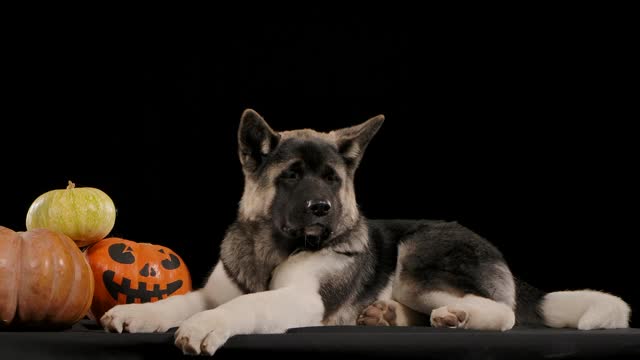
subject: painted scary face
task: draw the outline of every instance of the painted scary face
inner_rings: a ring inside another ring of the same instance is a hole
[[[182,264],[179,258],[173,253],[167,255],[165,249],[161,248],[157,250],[157,256],[153,253],[146,255],[152,255],[143,260],[144,266],[139,270],[136,268],[131,271],[137,271],[138,277],[138,282],[132,286],[132,280],[124,276],[119,285],[115,280],[116,271],[110,270],[105,270],[102,277],[107,290],[113,299],[118,299],[119,294],[126,295],[126,303],[133,303],[138,299],[142,302],[149,302],[153,298],[158,299],[165,298],[174,293],[183,286],[183,280],[179,279],[171,282],[164,282],[164,288],[161,289],[161,281],[163,271],[170,271],[178,269]],[[108,251],[110,258],[118,263],[128,265],[132,265],[136,263],[135,255],[132,248],[123,243],[116,243],[109,246]]]
[[[98,318],[112,307],[118,304],[152,302],[166,298],[173,295],[186,293],[191,290],[191,281],[189,272],[183,260],[173,251],[167,247],[145,243],[138,243],[128,240],[117,238],[110,238],[99,241],[85,252],[94,273],[96,287],[91,311],[94,317]]]

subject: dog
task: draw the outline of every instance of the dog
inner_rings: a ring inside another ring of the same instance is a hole
[[[598,329],[624,328],[629,326],[630,308],[621,298],[605,292],[586,290],[545,293],[514,278],[501,252],[487,240],[456,222],[431,220],[369,220],[360,213],[355,194],[354,177],[365,150],[383,123],[384,115],[375,116],[361,124],[329,132],[319,132],[309,129],[275,132],[255,110],[247,109],[242,113],[238,134],[238,151],[245,182],[235,222],[230,225],[221,244],[219,257],[204,286],[187,294],[173,296],[152,303],[117,305],[104,314],[99,323],[109,332],[164,332],[175,327],[175,345],[186,354],[212,355],[233,335],[258,333],[282,333],[291,328],[330,325],[423,326],[503,331],[509,330],[516,324],[559,328]]]

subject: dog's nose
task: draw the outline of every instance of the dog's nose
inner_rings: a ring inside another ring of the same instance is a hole
[[[307,210],[310,212],[314,215],[318,217],[326,216],[330,210],[331,208],[331,203],[327,200],[308,200],[306,203]]]

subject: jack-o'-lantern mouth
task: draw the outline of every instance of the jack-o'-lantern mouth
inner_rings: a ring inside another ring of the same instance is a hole
[[[126,303],[134,303],[136,299],[140,299],[140,302],[150,302],[153,297],[159,300],[172,294],[182,287],[184,281],[180,280],[177,280],[167,284],[165,289],[160,289],[160,284],[154,284],[152,290],[147,290],[147,282],[138,281],[137,288],[131,288],[131,280],[123,277],[122,284],[117,284],[114,280],[115,276],[115,272],[111,270],[106,270],[103,274],[103,282],[108,292],[114,300],[118,300],[118,294],[122,294],[126,296]]]

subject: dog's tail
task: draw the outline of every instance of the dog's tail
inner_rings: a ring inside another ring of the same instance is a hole
[[[582,330],[625,328],[629,327],[629,322],[631,310],[628,304],[620,298],[606,292],[590,290],[562,291],[546,293],[516,278],[516,317],[518,325],[533,326],[546,326],[556,328],[576,328]]]

